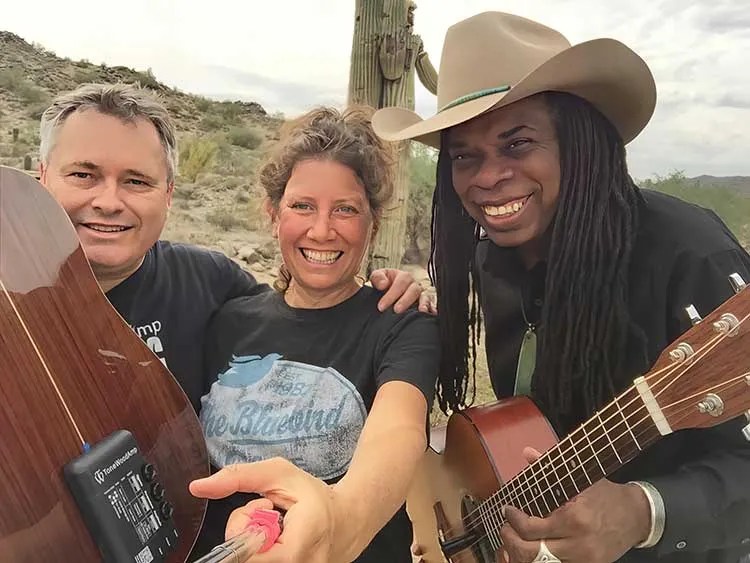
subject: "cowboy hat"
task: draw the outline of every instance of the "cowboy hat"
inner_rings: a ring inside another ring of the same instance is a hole
[[[437,114],[424,120],[413,111],[396,107],[379,109],[372,117],[372,126],[381,138],[391,141],[411,139],[439,148],[440,131],[467,121],[484,113],[544,91],[559,91],[576,95],[593,104],[618,130],[625,144],[635,138],[645,126],[653,114],[656,100],[656,90],[653,77],[645,62],[624,44],[609,38],[591,40],[574,46],[560,33],[539,23],[514,15],[498,12],[485,12],[459,22],[447,30],[438,75]]]

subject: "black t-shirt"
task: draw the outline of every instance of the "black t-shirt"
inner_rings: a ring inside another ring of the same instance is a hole
[[[727,277],[736,272],[750,283],[750,258],[729,230],[713,212],[658,192],[643,190],[639,230],[631,258],[628,307],[632,322],[626,353],[628,378],[618,382],[618,392],[630,386],[633,379],[647,372],[664,349],[692,326],[684,308],[693,304],[701,315],[707,315],[734,293]],[[712,551],[716,547],[750,545],[750,444],[743,440],[738,419],[715,428],[678,432],[664,438],[612,476],[617,481],[645,479],[655,484],[664,497],[667,510],[666,528],[663,538],[654,549],[630,551],[623,561],[641,562],[652,561],[695,563],[736,563],[743,547]],[[485,320],[487,358],[492,384],[497,397],[512,396],[521,339],[527,327],[524,317],[531,323],[539,322],[543,305],[546,269],[542,262],[527,272],[513,249],[501,248],[487,240],[479,243],[477,256],[480,275],[480,300]],[[714,495],[690,494],[698,487],[711,490]],[[581,421],[594,413],[580,412]],[[573,405],[582,403],[574,397]]]
[[[429,405],[432,401],[440,353],[437,320],[412,308],[400,316],[391,311],[379,312],[376,305],[383,293],[365,286],[348,300],[327,309],[293,309],[277,291],[231,301],[216,316],[207,335],[207,365],[215,380],[202,400],[201,418],[213,467],[235,463],[281,456],[329,483],[334,483],[346,472],[379,385],[396,380],[408,382],[422,391]],[[403,505],[391,521],[381,530],[357,562],[411,562],[412,527]],[[223,540],[226,520],[232,510],[245,504],[253,496],[237,494],[228,499],[210,502],[204,527],[194,554],[199,555]]]
[[[159,241],[147,252],[141,267],[128,278],[107,292],[107,298],[123,318],[170,370],[197,410],[205,387],[204,351],[203,346],[205,332],[212,316],[226,301],[239,296],[255,294],[270,290],[266,284],[258,284],[251,275],[221,253],[188,245]]]

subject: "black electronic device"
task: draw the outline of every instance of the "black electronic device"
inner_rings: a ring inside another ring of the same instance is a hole
[[[173,510],[159,481],[156,468],[144,459],[132,434],[126,430],[117,430],[65,466],[64,477],[80,509],[85,522],[106,563],[162,563],[176,545],[178,534],[171,516]]]

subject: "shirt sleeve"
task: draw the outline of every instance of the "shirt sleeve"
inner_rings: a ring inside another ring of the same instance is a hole
[[[253,275],[239,266],[237,263],[225,256],[217,253],[213,256],[219,267],[219,286],[224,288],[225,292],[224,299],[225,302],[237,297],[252,296],[271,290],[270,285],[263,283],[258,283]]]
[[[440,342],[437,318],[410,308],[407,312],[397,315],[397,319],[390,329],[380,341],[375,356],[377,364],[375,368],[377,386],[379,387],[390,381],[403,381],[414,385],[424,394],[429,408],[433,401],[440,359]]]
[[[648,479],[662,494],[666,512],[665,530],[661,540],[652,550],[660,557],[668,554],[689,552],[700,553],[715,549],[735,548],[750,541],[750,443],[744,439],[741,431],[746,421],[743,416],[711,428],[685,431],[692,433],[690,442],[699,453],[694,460],[680,467],[673,473]],[[693,303],[701,316],[706,316],[734,294],[728,278],[733,273],[739,273],[746,282],[750,282],[750,257],[738,247],[705,257],[693,256],[680,257],[670,298],[671,305],[672,338],[676,339],[691,326],[683,308]]]

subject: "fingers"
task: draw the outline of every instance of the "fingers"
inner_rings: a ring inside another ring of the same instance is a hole
[[[510,563],[528,563],[534,560],[539,550],[540,543],[538,540],[530,541],[522,539],[509,523],[502,526],[500,535],[503,543],[503,547],[509,559]]]
[[[386,291],[378,303],[378,309],[382,312],[393,306],[395,313],[401,313],[418,301],[422,292],[422,288],[410,273],[404,271],[393,269],[380,269],[372,272],[370,279],[373,287],[382,291]]]
[[[251,501],[244,506],[235,510],[231,513],[227,522],[225,534],[225,539],[229,539],[246,530],[252,519],[252,515],[256,510],[263,509],[270,510],[274,509],[273,503],[267,499],[263,498]]]
[[[543,455],[539,451],[531,447],[525,447],[523,450],[523,454],[528,463],[532,463],[541,457]]]
[[[507,522],[518,536],[524,540],[529,541],[558,537],[558,532],[554,529],[552,521],[545,519],[529,516],[522,511],[514,507],[508,506],[505,509],[505,515]]]
[[[522,538],[512,525],[506,523],[501,530],[501,536],[506,557],[510,563],[529,563],[534,561],[539,554],[542,540],[529,540]],[[544,539],[547,550],[559,559],[565,561],[569,559],[569,554],[574,553],[575,541],[570,538],[563,539]],[[588,559],[581,559],[581,561],[588,561]]]
[[[434,290],[427,289],[423,291],[419,297],[419,306],[418,308],[420,312],[435,315],[438,313],[437,308],[436,296]]]

